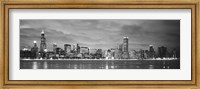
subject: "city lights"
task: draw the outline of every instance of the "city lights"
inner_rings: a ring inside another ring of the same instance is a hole
[[[57,43],[53,43],[53,50],[51,51],[47,49],[47,45],[45,36],[44,31],[43,29],[41,33],[41,38],[40,47],[37,47],[37,41],[33,41],[34,45],[31,49],[32,50],[28,50],[28,48],[23,48],[20,53],[20,57],[22,58],[39,59],[43,60],[46,59],[54,60],[59,59],[90,59],[94,60],[98,59],[115,60],[127,59],[130,60],[158,60],[162,59],[163,60],[167,59],[169,60],[178,58],[179,56],[176,50],[175,49],[170,52],[166,49],[168,48],[163,46],[159,47],[158,48],[158,52],[156,53],[153,45],[149,45],[149,50],[142,50],[142,49],[138,51],[134,50],[129,50],[129,38],[126,36],[124,36],[121,44],[119,44],[118,48],[111,48],[106,50],[98,49],[91,49],[88,47],[79,46],[79,44],[72,44],[74,45],[68,44],[64,44],[64,48],[63,49],[57,46]]]

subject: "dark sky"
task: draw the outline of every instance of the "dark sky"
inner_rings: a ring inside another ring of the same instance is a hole
[[[157,47],[161,46],[165,46],[169,48],[169,49],[176,48],[180,49],[180,20],[124,20],[118,19],[112,20],[108,19],[92,20],[71,20],[67,19],[69,20],[20,20],[20,47],[21,49],[25,47],[32,47],[33,45],[33,40],[37,41],[37,44],[39,48],[40,40],[40,35],[42,30],[44,30],[46,36],[47,42],[47,46],[48,50],[52,50],[53,43],[57,43],[58,47],[64,48],[64,44],[74,44],[78,43],[80,46],[84,46],[94,49],[92,48],[97,48],[106,49],[119,47],[117,46],[122,43],[124,35],[129,37],[129,49],[139,50],[140,49],[149,49],[149,45],[153,45],[156,51],[157,51]]]

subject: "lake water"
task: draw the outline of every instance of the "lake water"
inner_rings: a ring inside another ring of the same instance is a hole
[[[20,60],[20,69],[180,69],[180,60]]]

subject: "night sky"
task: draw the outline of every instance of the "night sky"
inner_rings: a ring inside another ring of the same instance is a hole
[[[118,19],[112,20],[108,19],[88,20],[71,20],[67,19],[69,20],[20,20],[20,49],[24,48],[25,47],[29,47],[29,48],[33,46],[33,40],[37,41],[38,48],[40,44],[40,40],[41,32],[43,29],[46,37],[47,45],[48,50],[52,50],[53,46],[53,43],[57,43],[58,47],[64,48],[64,44],[74,44],[78,43],[81,46],[98,49],[98,48],[106,50],[107,49],[119,47],[117,46],[122,43],[124,35],[129,37],[129,50],[133,49],[136,50],[145,49],[145,50],[149,49],[149,45],[153,45],[155,50],[157,51],[157,47],[161,46],[165,46],[169,49],[174,49],[172,48],[180,49],[180,20],[124,20]]]

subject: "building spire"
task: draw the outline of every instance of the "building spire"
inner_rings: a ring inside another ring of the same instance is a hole
[[[151,47],[153,47],[153,45],[148,45]]]

